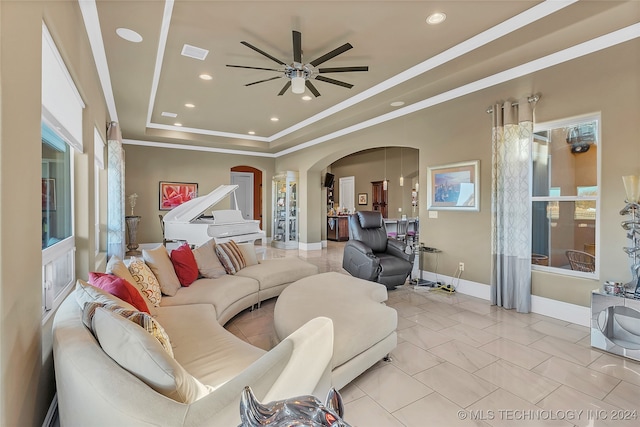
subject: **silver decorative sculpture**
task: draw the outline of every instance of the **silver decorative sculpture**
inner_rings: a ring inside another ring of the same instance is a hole
[[[262,426],[281,427],[351,427],[342,420],[344,409],[340,394],[333,387],[329,392],[324,405],[314,396],[308,395],[262,404],[256,399],[250,387],[246,386],[241,394],[240,411],[241,423],[239,427],[258,427]]]
[[[630,266],[632,277],[631,281],[625,286],[628,292],[634,293],[634,298],[640,298],[640,176],[634,175],[622,177],[625,188],[626,196],[626,205],[620,212],[621,215],[630,215],[631,219],[623,221],[621,225],[627,232],[627,237],[631,242],[631,246],[622,248],[630,259]]]

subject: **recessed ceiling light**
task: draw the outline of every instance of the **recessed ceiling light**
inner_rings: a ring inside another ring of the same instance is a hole
[[[185,107],[190,108],[194,108],[195,106],[195,105],[191,103],[188,103],[184,104]]]
[[[248,131],[248,134],[251,135],[255,135],[255,131]]]
[[[182,123],[177,122],[173,124],[176,126],[179,127],[183,126],[182,125]]]
[[[427,17],[426,20],[427,23],[433,25],[441,23],[446,20],[446,14],[439,12],[435,12]]]
[[[142,36],[138,33],[130,29],[126,28],[117,28],[116,30],[116,34],[125,40],[132,42],[137,43],[141,42],[143,40]]]
[[[164,117],[169,117],[173,118],[177,117],[177,113],[167,112],[163,112],[160,114]]]
[[[212,80],[212,76],[208,74],[202,74],[198,76],[200,77],[198,78],[205,80]]]
[[[312,98],[311,96],[307,95],[306,95],[302,97],[302,100],[307,101],[311,100]]]
[[[405,104],[405,102],[403,101],[395,101],[390,104],[393,107],[399,107]]]
[[[272,122],[276,122],[279,121],[279,118],[275,117],[271,117],[270,119]]]

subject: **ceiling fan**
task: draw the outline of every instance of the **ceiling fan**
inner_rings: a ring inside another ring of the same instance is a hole
[[[245,86],[249,86],[285,77],[288,81],[277,95],[282,96],[291,86],[293,93],[299,94],[304,93],[306,87],[315,97],[322,96],[310,80],[316,80],[336,85],[350,89],[354,86],[348,83],[327,77],[321,74],[330,73],[368,71],[368,66],[335,67],[329,68],[316,68],[321,64],[347,51],[353,47],[349,42],[331,51],[308,63],[303,63],[302,56],[302,36],[300,32],[292,30],[293,46],[293,62],[289,64],[269,54],[245,41],[240,42],[244,45],[277,63],[284,68],[268,68],[237,65],[226,65],[227,67],[251,69],[271,71],[282,73],[284,75],[269,78],[246,84]]]

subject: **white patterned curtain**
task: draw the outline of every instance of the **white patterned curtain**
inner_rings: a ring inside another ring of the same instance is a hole
[[[118,122],[111,122],[108,129],[108,207],[107,230],[107,253],[108,257],[115,255],[123,259],[125,251],[125,181],[125,169],[124,150],[122,144],[122,137]]]
[[[493,106],[492,154],[492,254],[491,303],[509,309],[516,308],[517,312],[528,313],[531,307],[531,234],[532,230],[531,203],[531,185],[532,181],[531,160],[533,125],[533,104],[524,99],[517,104],[509,102]]]

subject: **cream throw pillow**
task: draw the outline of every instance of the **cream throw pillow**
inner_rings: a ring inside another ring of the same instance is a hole
[[[152,315],[157,314],[157,308],[160,304],[161,298],[161,290],[157,279],[151,270],[144,261],[140,258],[133,257],[130,261],[128,269],[135,282],[134,286],[140,290],[144,298],[148,301],[147,305]]]
[[[103,308],[97,308],[93,317],[92,324],[96,336],[103,350],[118,364],[156,391],[176,401],[189,404],[209,394],[214,388],[205,385],[192,376],[174,359],[166,352],[157,340],[137,325],[117,314]]]
[[[176,274],[168,253],[165,247],[161,245],[156,248],[142,251],[143,259],[153,272],[159,283],[162,293],[169,296],[174,296],[181,287],[179,280]]]
[[[174,358],[174,355],[169,337],[163,327],[152,317],[146,313],[135,310],[130,310],[111,304],[104,304],[95,302],[85,304],[83,312],[82,320],[86,327],[93,333],[92,324],[93,317],[97,308],[103,308],[111,311],[127,319],[140,326],[145,330],[159,342],[170,356]]]
[[[75,297],[81,309],[83,309],[86,303],[99,302],[97,303],[111,304],[116,305],[129,310],[137,310],[134,306],[107,292],[99,288],[95,287],[80,279],[76,280]]]
[[[199,247],[193,250],[193,252],[198,268],[200,275],[206,278],[215,279],[226,275],[225,269],[218,258],[215,249],[216,244],[213,239],[211,239]]]
[[[254,243],[242,243],[238,245],[244,258],[247,267],[258,264],[257,256]]]

